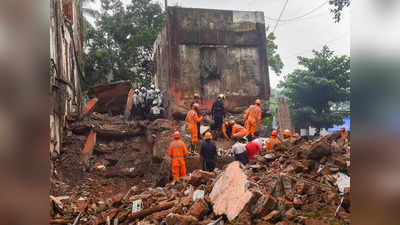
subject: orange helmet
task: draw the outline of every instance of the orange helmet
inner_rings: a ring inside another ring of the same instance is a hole
[[[175,138],[179,138],[180,137],[180,133],[177,131],[173,133],[173,137]]]
[[[205,133],[205,136],[204,136],[206,140],[209,139],[213,138],[212,137],[211,133],[209,132]]]
[[[273,130],[271,135],[273,136],[277,136],[278,135],[278,131],[277,130]]]
[[[339,128],[343,131],[345,131],[345,129],[346,131],[345,126],[341,126],[341,128]]]
[[[196,103],[192,105],[194,106],[192,107],[195,109],[197,109],[201,106],[197,103]]]
[[[294,132],[293,137],[298,138],[301,136],[297,133],[295,133]]]
[[[200,99],[200,94],[196,93],[194,94],[194,98],[196,98]]]
[[[287,136],[291,136],[291,131],[287,129],[283,131],[283,134]]]
[[[230,124],[231,126],[235,124],[235,121],[234,120],[230,120],[229,122],[229,126]]]
[[[261,100],[260,99],[256,99],[255,104],[261,105],[259,104],[261,104]]]

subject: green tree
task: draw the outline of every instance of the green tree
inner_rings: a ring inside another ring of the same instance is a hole
[[[87,45],[86,64],[85,69],[87,77],[88,83],[92,85],[104,82],[111,76],[115,80],[130,80],[136,82],[142,82],[143,85],[149,85],[151,78],[149,69],[151,64],[151,56],[153,44],[164,23],[164,14],[159,4],[152,3],[152,0],[132,0],[128,5],[124,5],[121,0],[100,0],[101,8],[99,15],[96,20],[94,29],[88,29],[87,38]]]
[[[306,127],[310,125],[319,128],[327,128],[331,127],[335,124],[340,124],[343,118],[346,114],[340,111],[335,110],[337,104],[350,101],[350,58],[347,56],[337,56],[325,45],[320,52],[313,50],[313,58],[298,57],[298,63],[306,69],[297,69],[292,73],[285,77],[285,80],[279,85],[283,88],[283,93],[289,100],[289,105],[291,109],[292,120],[297,128]]]
[[[350,6],[350,0],[329,0],[329,4],[335,7],[330,11],[334,14],[334,16],[333,18],[336,23],[340,22],[341,18],[341,14],[344,8]]]
[[[267,55],[269,67],[271,67],[274,72],[278,75],[280,74],[282,69],[284,65],[279,54],[277,52],[278,47],[276,43],[275,42],[276,38],[274,34],[275,33],[269,33],[267,36]]]

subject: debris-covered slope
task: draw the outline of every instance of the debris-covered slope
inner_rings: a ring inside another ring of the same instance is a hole
[[[186,143],[189,142],[184,123],[170,120],[157,120],[153,122],[125,123],[117,117],[108,118],[100,114],[95,114],[83,121],[71,124],[69,134],[64,144],[65,150],[54,163],[54,169],[51,181],[51,224],[72,224],[76,218],[79,224],[282,224],[350,224],[350,200],[349,195],[350,157],[349,148],[342,150],[335,143],[339,135],[334,133],[328,137],[312,142],[302,142],[295,145],[283,144],[274,152],[263,151],[253,164],[243,167],[238,162],[230,163],[233,159],[226,152],[232,144],[222,140],[216,141],[220,152],[216,169],[213,173],[198,170],[202,164],[198,155],[189,155],[187,163],[189,174],[174,183],[170,183],[169,162],[165,157],[167,145],[171,139],[171,135],[174,130],[180,130]],[[81,163],[82,152],[89,130],[99,131],[88,168]],[[109,128],[121,133],[117,135],[103,135],[102,132],[109,134]],[[119,132],[124,129],[141,130],[130,134]],[[105,170],[97,169],[96,163],[104,165]]]

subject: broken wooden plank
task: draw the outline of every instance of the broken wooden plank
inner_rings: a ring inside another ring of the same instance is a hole
[[[69,224],[73,222],[73,220],[71,219],[50,219],[49,222],[49,224]]]
[[[139,219],[152,214],[156,212],[162,211],[168,209],[172,207],[179,202],[177,201],[170,201],[172,202],[167,202],[161,203],[154,207],[148,208],[138,212],[132,214],[128,216],[128,220],[130,221],[132,220]]]

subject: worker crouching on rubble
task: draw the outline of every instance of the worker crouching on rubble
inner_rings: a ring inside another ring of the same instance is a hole
[[[196,153],[198,140],[198,126],[203,119],[203,117],[199,117],[197,111],[199,107],[199,105],[200,104],[197,103],[193,104],[192,109],[187,113],[185,121],[188,123],[188,128],[192,138],[192,143],[190,149],[190,150],[192,153]]]
[[[180,133],[176,131],[173,135],[174,139],[170,144],[168,150],[168,154],[171,159],[172,163],[171,164],[171,168],[173,179],[173,181],[175,181],[180,177],[186,176],[186,171],[185,158],[188,152],[187,148],[185,144],[181,139],[180,141]]]
[[[243,117],[246,121],[245,122],[245,128],[247,129],[248,133],[248,135],[254,136],[258,126],[262,123],[261,122],[262,111],[260,107],[261,101],[262,100],[258,99],[255,102],[255,104],[250,106],[246,112]]]
[[[247,129],[242,126],[238,124],[236,124],[234,120],[230,120],[232,121],[229,121],[229,125],[232,127],[232,139],[235,138],[243,138],[247,136],[248,134],[248,133]]]
[[[232,136],[232,127],[231,125],[230,127],[228,122],[223,122],[222,127],[222,133],[224,137],[226,140],[230,140]]]
[[[217,153],[216,145],[211,141],[212,137],[211,133],[209,132],[207,132],[204,137],[205,138],[205,142],[201,145],[201,149],[200,154],[202,156],[203,160],[203,170],[211,172],[214,171],[215,165],[215,160]]]
[[[283,141],[286,142],[293,143],[292,134],[291,136],[291,131],[287,129],[283,131]]]
[[[301,138],[301,137],[298,133],[294,133],[292,137],[293,143],[294,144],[298,144]]]
[[[242,138],[236,138],[238,137],[234,138],[235,143],[232,147],[232,151],[234,155],[235,159],[235,160],[240,162],[244,165],[246,165],[248,162],[248,158],[246,150],[246,145],[243,143],[241,142],[244,142]]]
[[[277,130],[273,130],[271,134],[271,136],[266,142],[266,149],[271,151],[275,151],[276,145],[281,143],[281,142],[278,137],[278,132]]]

